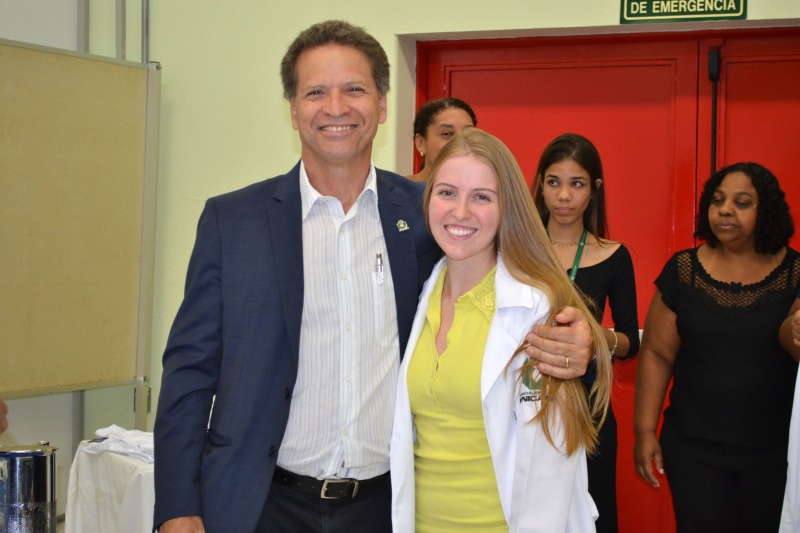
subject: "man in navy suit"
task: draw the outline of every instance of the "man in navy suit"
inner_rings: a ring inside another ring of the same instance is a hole
[[[390,65],[380,44],[362,29],[343,22],[331,21],[314,25],[297,36],[282,61],[281,74],[294,126],[302,143],[302,161],[288,173],[209,200],[201,216],[187,276],[184,300],[176,317],[163,358],[164,370],[155,428],[156,502],[154,523],[162,533],[187,532],[314,531],[391,532],[388,448],[399,358],[406,344],[421,287],[441,253],[427,232],[421,208],[422,186],[371,165],[372,143],[379,125],[386,120]],[[566,315],[575,327],[558,329],[547,341],[532,333],[530,353],[542,362],[541,369],[564,378],[582,375],[589,360],[592,340],[581,316]]]

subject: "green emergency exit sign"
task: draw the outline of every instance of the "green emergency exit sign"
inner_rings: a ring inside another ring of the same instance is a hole
[[[746,0],[622,0],[620,24],[663,22],[674,22],[694,20],[721,20],[746,19]]]

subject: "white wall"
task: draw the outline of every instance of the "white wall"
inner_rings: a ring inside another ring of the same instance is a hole
[[[88,2],[89,20],[88,26],[89,42],[89,52],[93,54],[108,57],[116,57],[116,0],[84,0]],[[141,62],[142,0],[125,0],[125,60]],[[152,4],[156,0],[150,0]]]
[[[0,37],[7,39],[71,50],[77,50],[78,0],[0,0]]]

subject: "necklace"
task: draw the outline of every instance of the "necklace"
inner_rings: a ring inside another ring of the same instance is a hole
[[[574,282],[579,267],[585,244],[587,236],[587,232],[585,228],[581,235],[579,242],[575,243],[557,243],[551,240],[551,243],[556,244],[567,246],[573,245],[577,244],[578,248],[575,255],[573,266],[570,270],[570,275],[569,276],[571,281]],[[549,230],[546,228],[547,234],[549,238]]]
[[[552,245],[567,247],[577,246],[579,243],[578,241],[568,242],[561,242],[555,241],[551,239],[550,241]]]

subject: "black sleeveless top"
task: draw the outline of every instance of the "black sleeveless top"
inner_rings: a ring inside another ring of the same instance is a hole
[[[800,282],[800,253],[788,248],[784,260],[766,278],[754,284],[728,283],[715,280],[704,270],[697,257],[697,248],[676,253],[667,263],[656,281],[663,301],[677,316],[677,328],[681,344],[675,360],[670,404],[665,413],[665,423],[687,436],[720,443],[760,447],[783,447],[787,445],[795,381],[798,365],[779,344],[778,331],[797,295]]]
[[[631,357],[637,353],[639,345],[639,330],[635,279],[632,260],[629,252],[625,246],[621,244],[608,258],[601,262],[592,266],[579,268],[575,280],[575,284],[585,296],[591,299],[594,304],[593,314],[599,324],[602,320],[607,300],[611,310],[611,316],[616,332],[625,334],[630,339],[630,349],[625,358]]]

